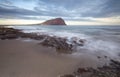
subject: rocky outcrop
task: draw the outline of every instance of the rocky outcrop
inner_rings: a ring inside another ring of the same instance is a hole
[[[87,40],[81,39],[80,39],[78,43],[75,39],[75,37],[70,40],[71,44],[68,43],[68,39],[66,38],[55,36],[50,36],[46,34],[37,35],[36,33],[24,33],[20,30],[12,28],[6,28],[2,27],[4,28],[0,28],[0,39],[5,40],[5,39],[9,39],[24,38],[28,38],[36,40],[38,40],[41,42],[39,44],[44,46],[53,47],[58,51],[56,52],[63,53],[72,53],[73,49],[74,51],[75,46],[84,46],[84,45],[86,41]]]
[[[57,18],[49,20],[48,20],[40,24],[43,25],[66,25],[65,21],[61,18]]]
[[[91,68],[78,68],[77,71],[73,72],[73,74],[68,74],[61,76],[58,77],[120,77],[120,62],[119,61],[111,60],[110,64],[108,65],[109,66],[105,65],[102,67],[98,67],[97,69]]]
[[[75,75],[71,74],[66,74],[68,75],[58,76],[59,77],[77,77]]]
[[[10,28],[8,28],[0,27],[0,39],[4,40],[5,39],[15,39],[19,37],[22,33],[21,31],[16,29]]]
[[[41,45],[46,46],[57,48],[55,49],[60,53],[72,53],[72,48],[73,48],[72,44],[68,44],[67,41],[67,39],[54,36],[53,37],[49,36],[46,36],[40,43]]]

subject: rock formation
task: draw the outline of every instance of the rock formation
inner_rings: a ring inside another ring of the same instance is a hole
[[[43,25],[66,25],[65,21],[61,18],[57,18],[49,20],[48,20],[40,24]]]
[[[96,69],[90,67],[84,68],[78,68],[75,72],[74,70],[73,74],[69,74],[58,76],[61,77],[120,77],[120,62],[118,61],[112,60],[111,58],[110,63],[109,65],[105,65],[101,67],[97,67]]]
[[[76,46],[84,46],[84,45],[86,41],[87,40],[81,39],[78,41],[80,42],[75,42],[77,41],[73,39],[72,41],[71,39],[71,44],[68,43],[67,38],[65,38],[54,36],[50,36],[46,34],[38,35],[35,33],[25,33],[20,30],[12,28],[6,28],[2,27],[4,28],[0,28],[0,39],[2,40],[11,39],[24,38],[28,38],[36,40],[39,40],[41,42],[39,44],[44,46],[53,47],[60,53],[72,53],[72,52]]]

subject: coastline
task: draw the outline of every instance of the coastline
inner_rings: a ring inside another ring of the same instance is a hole
[[[61,56],[63,55],[52,54],[48,52],[51,52],[55,50],[53,48],[49,48],[38,45],[37,46],[35,42],[25,42],[18,40],[0,40],[0,77],[9,77],[7,76],[16,77],[55,77],[62,74],[72,73],[74,69],[78,63],[75,59],[69,57]]]
[[[0,77],[5,77],[9,76],[16,77],[22,76],[23,77],[40,77],[38,76],[45,77],[56,77],[60,75],[69,74],[73,73],[77,68],[82,67],[80,68],[89,67],[93,67],[95,68],[100,65],[99,64],[97,57],[92,55],[88,55],[84,54],[79,57],[75,57],[71,55],[63,54],[56,53],[56,52],[55,48],[51,48],[42,46],[35,42],[34,41],[28,42],[22,41],[25,39],[20,39],[18,40],[0,40],[0,73]]]
[[[1,32],[1,36],[2,40],[0,40],[0,63],[0,72],[1,77],[13,76],[16,77],[22,76],[29,77],[60,77],[71,77],[80,76],[82,75],[83,77],[85,76],[81,74],[84,73],[85,75],[87,71],[88,74],[88,71],[94,74],[94,71],[98,72],[97,73],[97,74],[102,72],[100,71],[95,70],[96,68],[97,70],[100,66],[103,70],[104,66],[109,66],[110,71],[118,71],[120,70],[117,66],[114,70],[113,68],[118,64],[119,66],[119,61],[118,63],[113,60],[114,61],[111,61],[111,58],[109,57],[98,53],[94,54],[89,54],[91,53],[84,51],[86,50],[81,50],[80,55],[78,56],[76,56],[74,51],[74,49],[72,53],[64,53],[64,51],[69,52],[69,45],[67,45],[65,38],[50,37],[50,36],[45,35],[41,35],[39,36],[35,34],[27,33],[23,33],[19,30],[10,28],[5,28],[2,34],[2,30]],[[47,42],[46,41],[42,43],[41,45],[40,40],[44,38],[44,37],[48,37]],[[114,66],[110,66],[109,65],[110,63],[111,62],[115,62]],[[35,41],[24,41],[27,40],[30,39],[37,40]],[[60,50],[56,49],[56,44],[57,46],[57,47],[61,47]],[[85,69],[87,68],[93,68],[91,69]],[[76,42],[73,44],[77,44]],[[106,71],[106,67],[104,70]],[[90,77],[92,76],[88,76],[86,77]],[[83,43],[82,43],[83,45],[85,44]],[[63,53],[58,53],[61,52]],[[42,44],[44,43],[44,45]],[[82,46],[81,44],[80,46]],[[99,77],[101,77],[100,75]],[[62,42],[59,42],[60,41]],[[119,70],[116,70],[117,69]],[[67,74],[69,75],[66,75]]]

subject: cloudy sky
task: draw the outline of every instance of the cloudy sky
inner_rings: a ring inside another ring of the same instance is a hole
[[[68,25],[119,25],[120,23],[120,0],[0,0],[0,24],[20,24],[20,23],[24,24],[37,23],[50,19],[58,17],[60,17],[64,19]]]

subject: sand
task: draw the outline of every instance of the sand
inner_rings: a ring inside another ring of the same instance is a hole
[[[58,77],[60,75],[69,74],[76,70],[79,67],[96,67],[101,65],[99,64],[102,64],[101,60],[100,60],[94,55],[93,57],[93,54],[90,55],[86,53],[81,52],[81,55],[79,57],[74,54],[72,55],[64,54],[60,54],[56,53],[55,49],[54,48],[44,47],[38,44],[38,41],[24,42],[26,41],[20,40],[0,40],[0,77]]]

